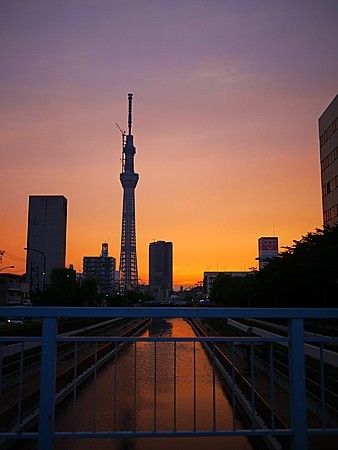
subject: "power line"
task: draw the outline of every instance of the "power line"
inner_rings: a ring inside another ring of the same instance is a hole
[[[0,250],[0,262],[2,262],[2,259],[4,256],[9,259],[14,261],[21,262],[25,262],[25,259],[23,258],[10,253],[10,252],[4,250]]]

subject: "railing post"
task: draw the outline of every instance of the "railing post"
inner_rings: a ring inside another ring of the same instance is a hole
[[[308,446],[307,441],[307,417],[306,396],[305,373],[304,339],[304,324],[303,319],[289,319],[289,336],[290,340],[289,347],[289,369],[290,409],[291,429],[293,430],[292,441],[292,450],[307,450]]]
[[[54,418],[55,390],[55,381],[56,377],[55,373],[56,349],[57,318],[43,318],[42,341],[41,363],[40,386],[40,399],[39,422],[39,431],[38,446],[39,450],[52,450],[53,444]]]

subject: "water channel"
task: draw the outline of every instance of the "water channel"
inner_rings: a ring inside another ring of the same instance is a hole
[[[131,431],[136,427],[137,431],[151,431],[154,427],[154,342],[137,342],[136,355],[134,344],[124,348],[117,356],[116,373],[114,358],[98,371],[96,385],[88,381],[77,390],[76,418],[74,422],[74,405],[72,397],[65,401],[57,410],[55,426],[55,431],[72,431],[75,424],[76,431],[93,430],[93,425],[97,431],[115,430],[120,431]],[[213,430],[213,375],[212,366],[201,344],[196,343],[194,364],[194,343],[176,343],[176,365],[174,369],[174,343],[156,343],[156,427],[158,431],[174,430],[174,390],[176,389],[176,429],[181,431],[194,429],[194,365],[195,363],[196,409],[196,430]],[[172,450],[191,449],[197,450],[208,449],[219,450],[227,448],[234,450],[253,449],[246,437],[180,437],[178,438],[94,439],[59,439],[54,442],[54,450],[91,450],[95,448],[102,450],[147,450],[151,449]],[[191,326],[182,319],[154,319],[150,327],[143,336],[190,337],[195,336]],[[233,421],[231,406],[224,392],[223,382],[216,372],[215,392],[216,396],[216,430],[232,429]],[[25,442],[24,446],[15,446],[27,450],[37,448],[36,444]],[[136,358],[136,374],[137,382],[135,388],[134,377],[134,364]],[[174,373],[176,369],[176,388],[174,386]],[[113,400],[116,391],[116,408]],[[240,429],[241,425],[237,421],[236,428]],[[114,384],[116,378],[116,390]]]

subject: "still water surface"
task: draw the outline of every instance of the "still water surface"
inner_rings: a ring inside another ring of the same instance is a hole
[[[155,368],[154,343],[138,342],[135,356],[135,345],[128,346],[118,354],[115,374],[115,361],[111,360],[97,375],[96,389],[93,382],[89,382],[78,388],[76,406],[76,431],[92,431],[95,425],[97,431],[113,431],[115,425],[117,431],[132,431],[136,425],[137,431],[152,431],[154,427],[154,374]],[[187,449],[202,450],[208,449],[219,450],[229,449],[234,450],[244,450],[253,448],[245,437],[197,437],[191,438],[98,439],[56,440],[54,444],[54,450],[91,450],[96,448],[102,450],[146,450],[150,449],[173,450],[183,450]],[[174,343],[156,343],[156,426],[158,431],[174,431]],[[194,344],[190,343],[176,343],[176,431],[194,430]],[[196,430],[213,430],[213,376],[211,363],[201,345],[196,343],[195,351],[196,385]],[[148,331],[142,336],[191,337],[196,336],[188,323],[180,319],[154,319]],[[223,389],[222,381],[216,373],[216,429],[232,429],[232,411]],[[74,423],[74,404],[70,398],[57,411],[55,431],[72,431]],[[136,358],[136,386],[134,382],[134,364]],[[116,391],[116,409],[113,397]],[[36,448],[25,445],[25,449]],[[113,384],[116,376],[116,390]],[[96,392],[96,402],[94,398],[94,388]],[[133,396],[136,388],[136,400]],[[236,427],[242,427],[237,421]]]

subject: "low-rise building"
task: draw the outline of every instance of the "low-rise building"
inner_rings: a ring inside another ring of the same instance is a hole
[[[223,274],[231,276],[245,276],[252,272],[247,271],[243,272],[239,272],[235,271],[236,272],[218,271],[214,271],[210,272],[204,272],[203,287],[205,296],[209,296],[210,295],[214,280],[219,274]]]
[[[30,306],[29,289],[29,283],[26,283],[24,276],[14,274],[5,273],[0,275],[0,306]]]
[[[96,278],[98,285],[98,292],[100,293],[109,295],[115,293],[115,279],[116,261],[114,257],[108,256],[108,244],[103,242],[102,247],[101,256],[87,256],[83,258],[83,279]]]

